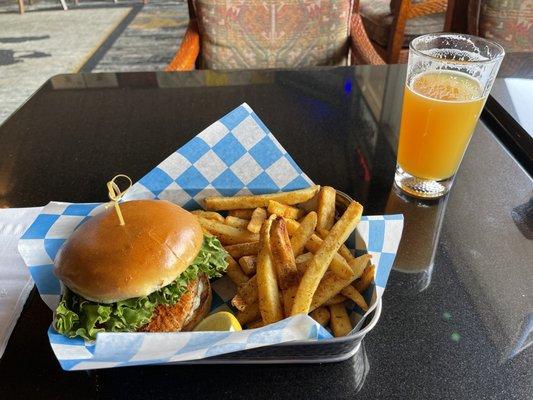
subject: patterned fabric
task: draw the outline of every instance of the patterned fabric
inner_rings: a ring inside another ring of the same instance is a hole
[[[391,9],[398,2],[391,4],[391,0],[360,0],[360,13],[368,35],[372,40],[385,47],[387,46],[389,39],[390,31],[393,19],[393,15]],[[444,26],[444,13],[439,13],[413,18],[407,20],[403,45],[407,47],[411,40],[420,35],[428,33],[441,32]]]
[[[503,46],[508,51],[518,51],[529,52],[533,51],[533,0],[486,0],[482,2],[479,23],[479,35],[488,39],[496,41]]]
[[[201,44],[204,68],[213,69],[235,69],[297,67],[328,65],[345,65],[347,61],[349,34],[349,24],[353,0],[195,0],[194,4],[202,40]]]

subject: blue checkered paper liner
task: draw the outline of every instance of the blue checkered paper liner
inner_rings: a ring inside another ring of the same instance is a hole
[[[310,186],[312,182],[301,170],[247,104],[243,104],[207,128],[182,147],[173,153],[131,187],[124,200],[151,198],[166,199],[189,209],[198,209],[204,197],[214,195],[258,194],[299,189]],[[83,370],[147,364],[161,364],[195,360],[232,352],[298,340],[318,340],[331,338],[331,334],[308,316],[298,315],[262,328],[237,332],[119,333],[99,333],[95,342],[67,338],[59,334],[51,326],[48,332],[51,346],[63,369],[68,370]],[[52,310],[57,306],[61,291],[60,283],[53,274],[53,263],[59,249],[77,227],[88,219],[103,210],[104,204],[50,202],[39,214],[19,241],[19,250],[28,267],[43,300]],[[397,250],[403,227],[403,217],[399,215],[363,216],[354,235],[347,243],[356,248],[356,254],[370,253],[377,268],[375,283],[364,294],[371,309],[365,314],[354,304],[350,305],[350,315],[354,324],[372,311],[383,293]],[[212,282],[213,294],[212,311],[228,310],[235,288],[226,276]]]

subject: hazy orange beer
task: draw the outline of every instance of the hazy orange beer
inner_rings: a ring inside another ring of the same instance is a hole
[[[471,49],[457,50],[457,42],[462,38],[472,45],[474,36],[462,35],[443,35],[428,35],[417,38],[411,43],[408,68],[408,74],[405,85],[395,180],[399,187],[408,193],[420,197],[434,198],[444,195],[449,189],[471,137],[502,58],[504,49],[494,44],[494,52],[500,54],[499,58],[490,65],[490,59]],[[448,42],[455,42],[451,49],[445,46]],[[485,42],[482,38],[474,38]]]

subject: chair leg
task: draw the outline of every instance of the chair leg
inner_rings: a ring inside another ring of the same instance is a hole
[[[65,0],[59,0],[62,6],[63,10],[67,11],[68,9],[67,5],[66,4]]]
[[[24,0],[18,0],[19,8],[19,12],[21,15],[24,14],[25,11]]]

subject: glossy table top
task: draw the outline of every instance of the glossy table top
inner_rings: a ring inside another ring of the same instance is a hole
[[[141,73],[55,76],[0,128],[0,207],[40,206],[51,200],[81,202],[106,200],[105,182],[117,173],[126,173],[135,180],[216,119],[245,101],[250,105],[307,174],[317,183],[335,186],[364,204],[366,214],[404,213],[406,227],[397,259],[384,298],[381,320],[365,338],[361,350],[347,362],[313,365],[202,365],[139,367],[90,372],[63,372],[54,357],[45,334],[52,314],[33,291],[0,362],[0,393],[9,393],[9,398],[234,398],[408,398],[412,399],[503,398],[527,399],[532,397],[532,318],[531,229],[527,217],[531,206],[532,180],[483,123],[479,123],[451,194],[440,201],[423,203],[407,199],[393,188],[397,134],[405,70],[400,66],[368,67],[219,73],[208,71],[177,74]]]

